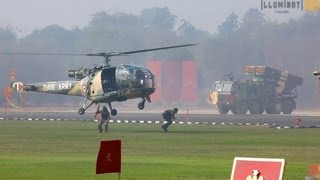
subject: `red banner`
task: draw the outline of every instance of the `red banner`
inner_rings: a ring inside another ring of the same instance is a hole
[[[231,178],[231,180],[282,180],[285,163],[284,159],[262,158],[246,158],[236,157],[234,160]]]
[[[111,141],[101,141],[100,148],[96,163],[96,174],[111,173],[120,173],[121,171],[121,140],[113,140]]]
[[[147,67],[151,70],[154,76],[155,76],[156,88],[155,92],[150,96],[152,101],[154,102],[156,101],[160,101],[162,97],[162,69],[161,62],[159,61],[148,61],[147,63]]]
[[[182,85],[181,78],[181,61],[165,61],[167,62],[163,62],[163,89],[162,87],[163,92],[162,94],[165,101],[168,102],[176,102],[180,99],[181,93],[181,83]]]
[[[181,97],[182,101],[186,101],[193,102],[197,100],[198,89],[197,76],[197,62],[195,61],[183,61],[182,64],[182,93]]]

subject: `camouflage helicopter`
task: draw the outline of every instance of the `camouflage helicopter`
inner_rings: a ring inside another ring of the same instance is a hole
[[[12,82],[11,87],[21,93],[22,92],[29,91],[64,95],[75,96],[80,96],[84,97],[84,101],[82,107],[79,108],[78,113],[82,116],[91,105],[101,103],[107,103],[113,116],[117,115],[117,110],[112,108],[111,102],[119,102],[131,99],[141,98],[142,99],[140,103],[138,103],[138,109],[143,110],[146,102],[151,102],[150,96],[155,90],[156,85],[155,82],[155,77],[149,69],[143,66],[136,65],[122,64],[118,66],[111,66],[111,57],[116,56],[123,56],[137,53],[141,53],[151,51],[155,51],[167,49],[178,48],[189,46],[193,46],[196,44],[183,44],[185,45],[180,45],[138,50],[122,52],[107,52],[83,54],[67,54],[45,53],[0,53],[0,54],[15,55],[55,55],[78,56],[96,56],[104,58],[102,65],[98,66],[96,65],[90,68],[85,67],[75,70],[68,70],[68,77],[77,79],[73,81],[57,81],[45,82],[29,83],[25,84],[21,82]],[[92,101],[87,105],[87,100]]]

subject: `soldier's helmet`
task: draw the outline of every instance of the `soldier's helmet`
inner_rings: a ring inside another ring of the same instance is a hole
[[[178,108],[174,108],[173,110],[176,114],[178,112]]]

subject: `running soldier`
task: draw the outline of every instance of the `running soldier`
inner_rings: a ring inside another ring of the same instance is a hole
[[[173,108],[175,109],[170,110],[172,109],[165,110],[162,114],[163,119],[166,121],[167,121],[167,123],[163,125],[162,124],[162,128],[165,132],[169,131],[167,130],[168,128],[172,123],[172,119],[176,119],[175,116],[175,115],[178,111],[178,108]]]

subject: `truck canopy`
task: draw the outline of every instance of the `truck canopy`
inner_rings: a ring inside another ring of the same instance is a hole
[[[298,86],[301,86],[303,82],[303,78],[297,76],[289,73],[286,71],[282,71],[266,66],[246,66],[244,69],[245,74],[253,76],[253,80],[257,81],[261,81],[267,83],[273,84],[278,89],[278,93],[287,93],[293,90]]]

